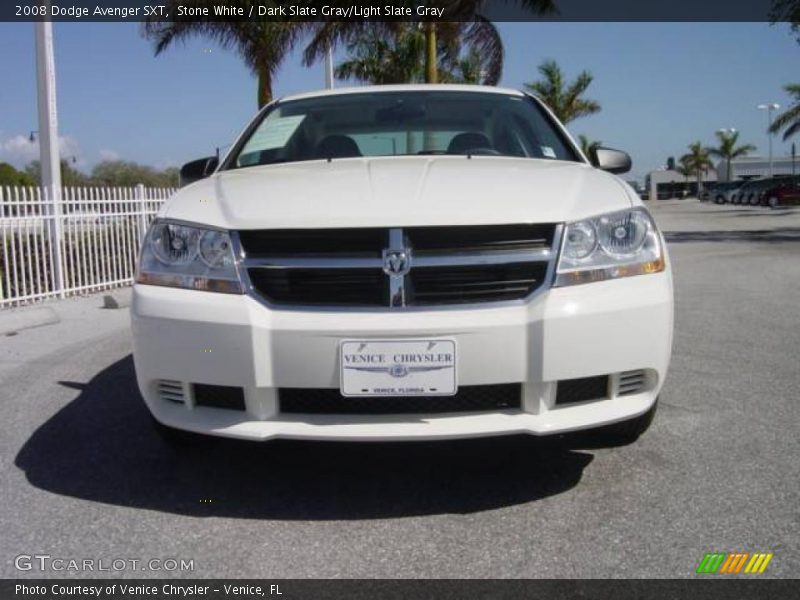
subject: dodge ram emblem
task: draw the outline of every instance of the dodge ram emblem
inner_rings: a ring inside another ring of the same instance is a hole
[[[397,250],[383,249],[383,270],[387,275],[399,277],[405,275],[409,272],[411,264],[411,252],[407,249]]]

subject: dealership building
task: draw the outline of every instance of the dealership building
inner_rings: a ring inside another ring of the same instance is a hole
[[[770,167],[768,159],[760,156],[749,156],[735,159],[731,161],[731,180],[763,178],[770,176]],[[800,173],[800,161],[793,163],[792,157],[775,157],[772,162],[774,167],[772,171],[775,176],[786,176],[793,175],[795,172]],[[719,181],[727,181],[727,161],[722,160],[717,165],[717,171],[719,174]]]
[[[680,198],[686,195],[696,195],[697,181],[696,177],[686,178],[675,170],[663,169],[647,173],[645,181],[646,199],[652,200],[661,199]],[[702,183],[717,182],[717,174],[714,169],[711,169],[703,174]]]
[[[692,177],[688,181],[677,171],[666,169],[662,169],[648,173],[645,180],[646,198],[651,200],[660,199],[680,198],[686,195],[696,195],[696,178]],[[770,176],[770,164],[768,158],[760,156],[750,156],[733,159],[730,164],[731,181],[766,178]],[[774,157],[772,163],[772,174],[777,177],[783,176],[800,175],[800,160],[793,161],[791,157]],[[721,159],[716,165],[716,169],[711,169],[703,175],[703,183],[728,181],[728,168],[727,161]]]

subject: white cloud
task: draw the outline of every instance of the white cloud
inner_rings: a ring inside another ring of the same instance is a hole
[[[10,137],[0,138],[0,162],[7,162],[18,168],[22,168],[31,161],[39,159],[39,143],[38,136],[32,143],[27,135],[18,134]],[[70,136],[59,136],[59,150],[62,159],[76,159],[74,164],[78,167],[85,166],[85,160],[81,157],[79,144],[77,140]]]
[[[107,149],[101,149],[98,155],[100,161],[116,161],[120,160],[121,156],[120,154],[113,150]]]

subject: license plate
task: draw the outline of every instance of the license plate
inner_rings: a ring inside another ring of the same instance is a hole
[[[456,342],[451,339],[414,339],[410,340],[343,340],[340,346],[340,390],[343,396],[443,396],[454,395],[457,390],[456,365]]]

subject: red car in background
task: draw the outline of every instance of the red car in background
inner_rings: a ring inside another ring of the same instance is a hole
[[[773,208],[795,205],[800,205],[800,178],[792,178],[778,185],[774,186],[762,192],[760,200],[761,204]]]

